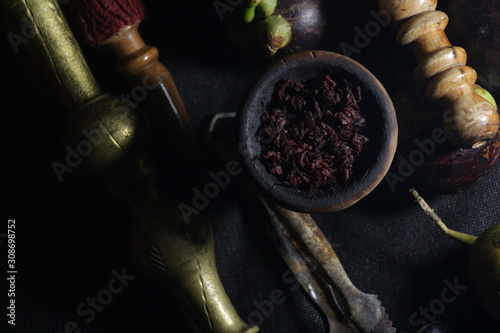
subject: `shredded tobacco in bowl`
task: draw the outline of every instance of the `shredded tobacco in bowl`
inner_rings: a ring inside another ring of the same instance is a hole
[[[327,75],[322,77],[302,81],[290,79],[283,79],[277,82],[268,108],[261,116],[260,142],[261,146],[261,160],[268,172],[276,176],[282,184],[310,192],[320,189],[326,190],[336,189],[347,183],[352,174],[354,161],[365,149],[368,139],[363,133],[366,122],[359,109],[361,98],[361,88],[342,78],[334,80]]]

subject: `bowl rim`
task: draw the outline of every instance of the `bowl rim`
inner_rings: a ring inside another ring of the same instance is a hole
[[[357,61],[347,56],[330,51],[320,50],[298,52],[287,55],[269,65],[254,82],[248,91],[238,111],[239,140],[238,151],[242,156],[244,165],[249,172],[252,179],[262,194],[284,208],[300,212],[313,213],[338,211],[346,208],[356,203],[375,189],[388,172],[396,151],[397,143],[397,123],[395,110],[391,99],[384,86],[370,71]],[[275,83],[282,78],[299,76],[304,71],[308,72],[302,79],[312,78],[321,75],[336,73],[343,73],[348,79],[357,81],[370,95],[380,113],[380,119],[383,130],[380,139],[380,149],[374,158],[374,165],[366,170],[356,182],[349,182],[337,190],[308,192],[281,184],[274,176],[267,172],[263,164],[259,161],[260,151],[260,145],[257,133],[260,122],[260,115],[266,108],[266,95],[263,90],[273,91]]]

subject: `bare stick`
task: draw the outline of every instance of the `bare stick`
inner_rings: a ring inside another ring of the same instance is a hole
[[[443,232],[447,235],[457,240],[467,244],[473,244],[477,237],[449,229],[435,212],[419,194],[414,188],[409,190],[421,207],[424,211]]]

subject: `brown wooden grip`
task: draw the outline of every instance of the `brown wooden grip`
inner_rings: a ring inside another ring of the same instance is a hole
[[[119,75],[126,78],[131,89],[141,89],[140,98],[155,125],[165,134],[172,148],[176,149],[181,154],[180,158],[182,162],[193,167],[198,167],[199,152],[196,135],[184,104],[172,75],[165,65],[159,61],[159,53],[157,47],[146,45],[138,30],[138,23],[121,30],[119,34],[109,39],[105,44],[113,49],[118,59],[116,70]]]

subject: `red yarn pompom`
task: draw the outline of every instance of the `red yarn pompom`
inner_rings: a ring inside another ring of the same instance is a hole
[[[80,28],[87,43],[92,46],[99,45],[115,35],[122,29],[127,26],[132,25],[143,19],[145,14],[145,9],[141,0],[73,0],[68,3],[68,8],[70,13],[73,17],[75,22]]]

